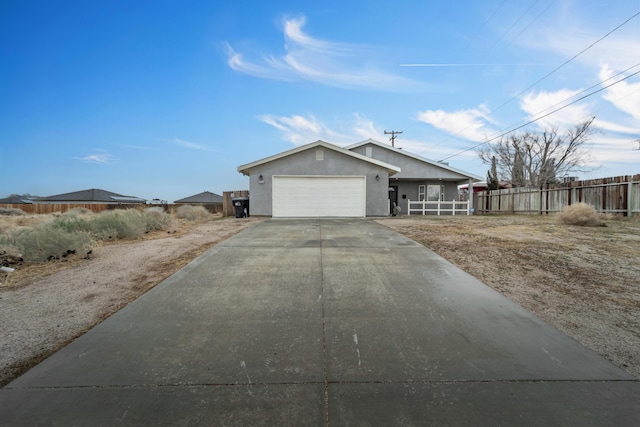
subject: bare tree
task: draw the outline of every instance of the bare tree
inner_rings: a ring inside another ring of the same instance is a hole
[[[493,144],[486,144],[477,152],[484,164],[490,164],[496,159],[499,178],[506,181],[510,181],[514,187],[529,186],[540,188],[546,184],[556,182],[557,178],[580,172],[585,172],[593,169],[589,165],[589,154],[586,146],[593,132],[591,126],[596,117],[594,117],[560,134],[557,128],[546,129],[541,133],[526,132],[521,134],[513,134]]]
[[[486,184],[487,182],[487,187],[488,191],[500,189],[500,182],[498,177],[497,168],[497,161],[494,155],[491,160],[491,168],[487,173],[487,177]]]

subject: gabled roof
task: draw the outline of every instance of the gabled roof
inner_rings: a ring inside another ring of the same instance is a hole
[[[217,194],[208,191],[204,191],[204,192],[191,196],[181,199],[174,201],[174,203],[190,203],[213,204],[219,204],[223,203],[223,197]]]
[[[112,203],[116,202],[123,203],[144,203],[145,199],[132,196],[126,196],[100,189],[90,189],[44,197],[40,197],[33,200],[36,202],[97,202]]]
[[[347,150],[351,150],[369,144],[374,145],[417,160],[428,164],[437,167],[462,175],[475,180],[483,180],[484,178],[452,167],[447,164],[427,159],[412,153],[388,145],[372,139],[369,139],[346,147]]]
[[[401,171],[399,167],[364,156],[321,140],[319,140],[314,142],[268,157],[238,167],[238,172],[248,176],[251,169],[264,164],[280,159],[317,147],[322,147],[354,158],[363,161],[382,167],[388,170],[390,176]]]
[[[0,204],[29,204],[33,203],[34,196],[13,195],[6,198],[0,199]]]

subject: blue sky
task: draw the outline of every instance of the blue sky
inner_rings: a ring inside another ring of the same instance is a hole
[[[320,139],[343,146],[371,138],[388,143],[384,130],[402,131],[395,146],[433,160],[446,159],[452,166],[484,177],[487,171],[472,147],[560,107],[566,107],[522,129],[536,131],[549,126],[570,127],[595,115],[597,131],[590,145],[592,172],[579,176],[590,178],[640,173],[640,105],[640,67],[640,1],[542,0],[475,0],[460,2],[366,0],[309,2],[295,1],[20,1],[2,1],[0,8],[0,198],[16,192],[46,196],[96,187],[126,195],[172,201],[207,190],[215,192],[248,188],[248,180],[237,172],[237,166]]]

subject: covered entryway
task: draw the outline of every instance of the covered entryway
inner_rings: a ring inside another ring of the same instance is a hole
[[[273,217],[364,217],[366,213],[366,178],[362,176],[274,176],[272,193]]]

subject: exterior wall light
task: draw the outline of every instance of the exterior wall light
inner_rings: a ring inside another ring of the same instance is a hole
[[[260,184],[264,184],[264,179],[262,174],[260,174],[258,178],[258,183]]]
[[[377,182],[378,181],[380,180],[380,176],[377,174],[375,178]]]

